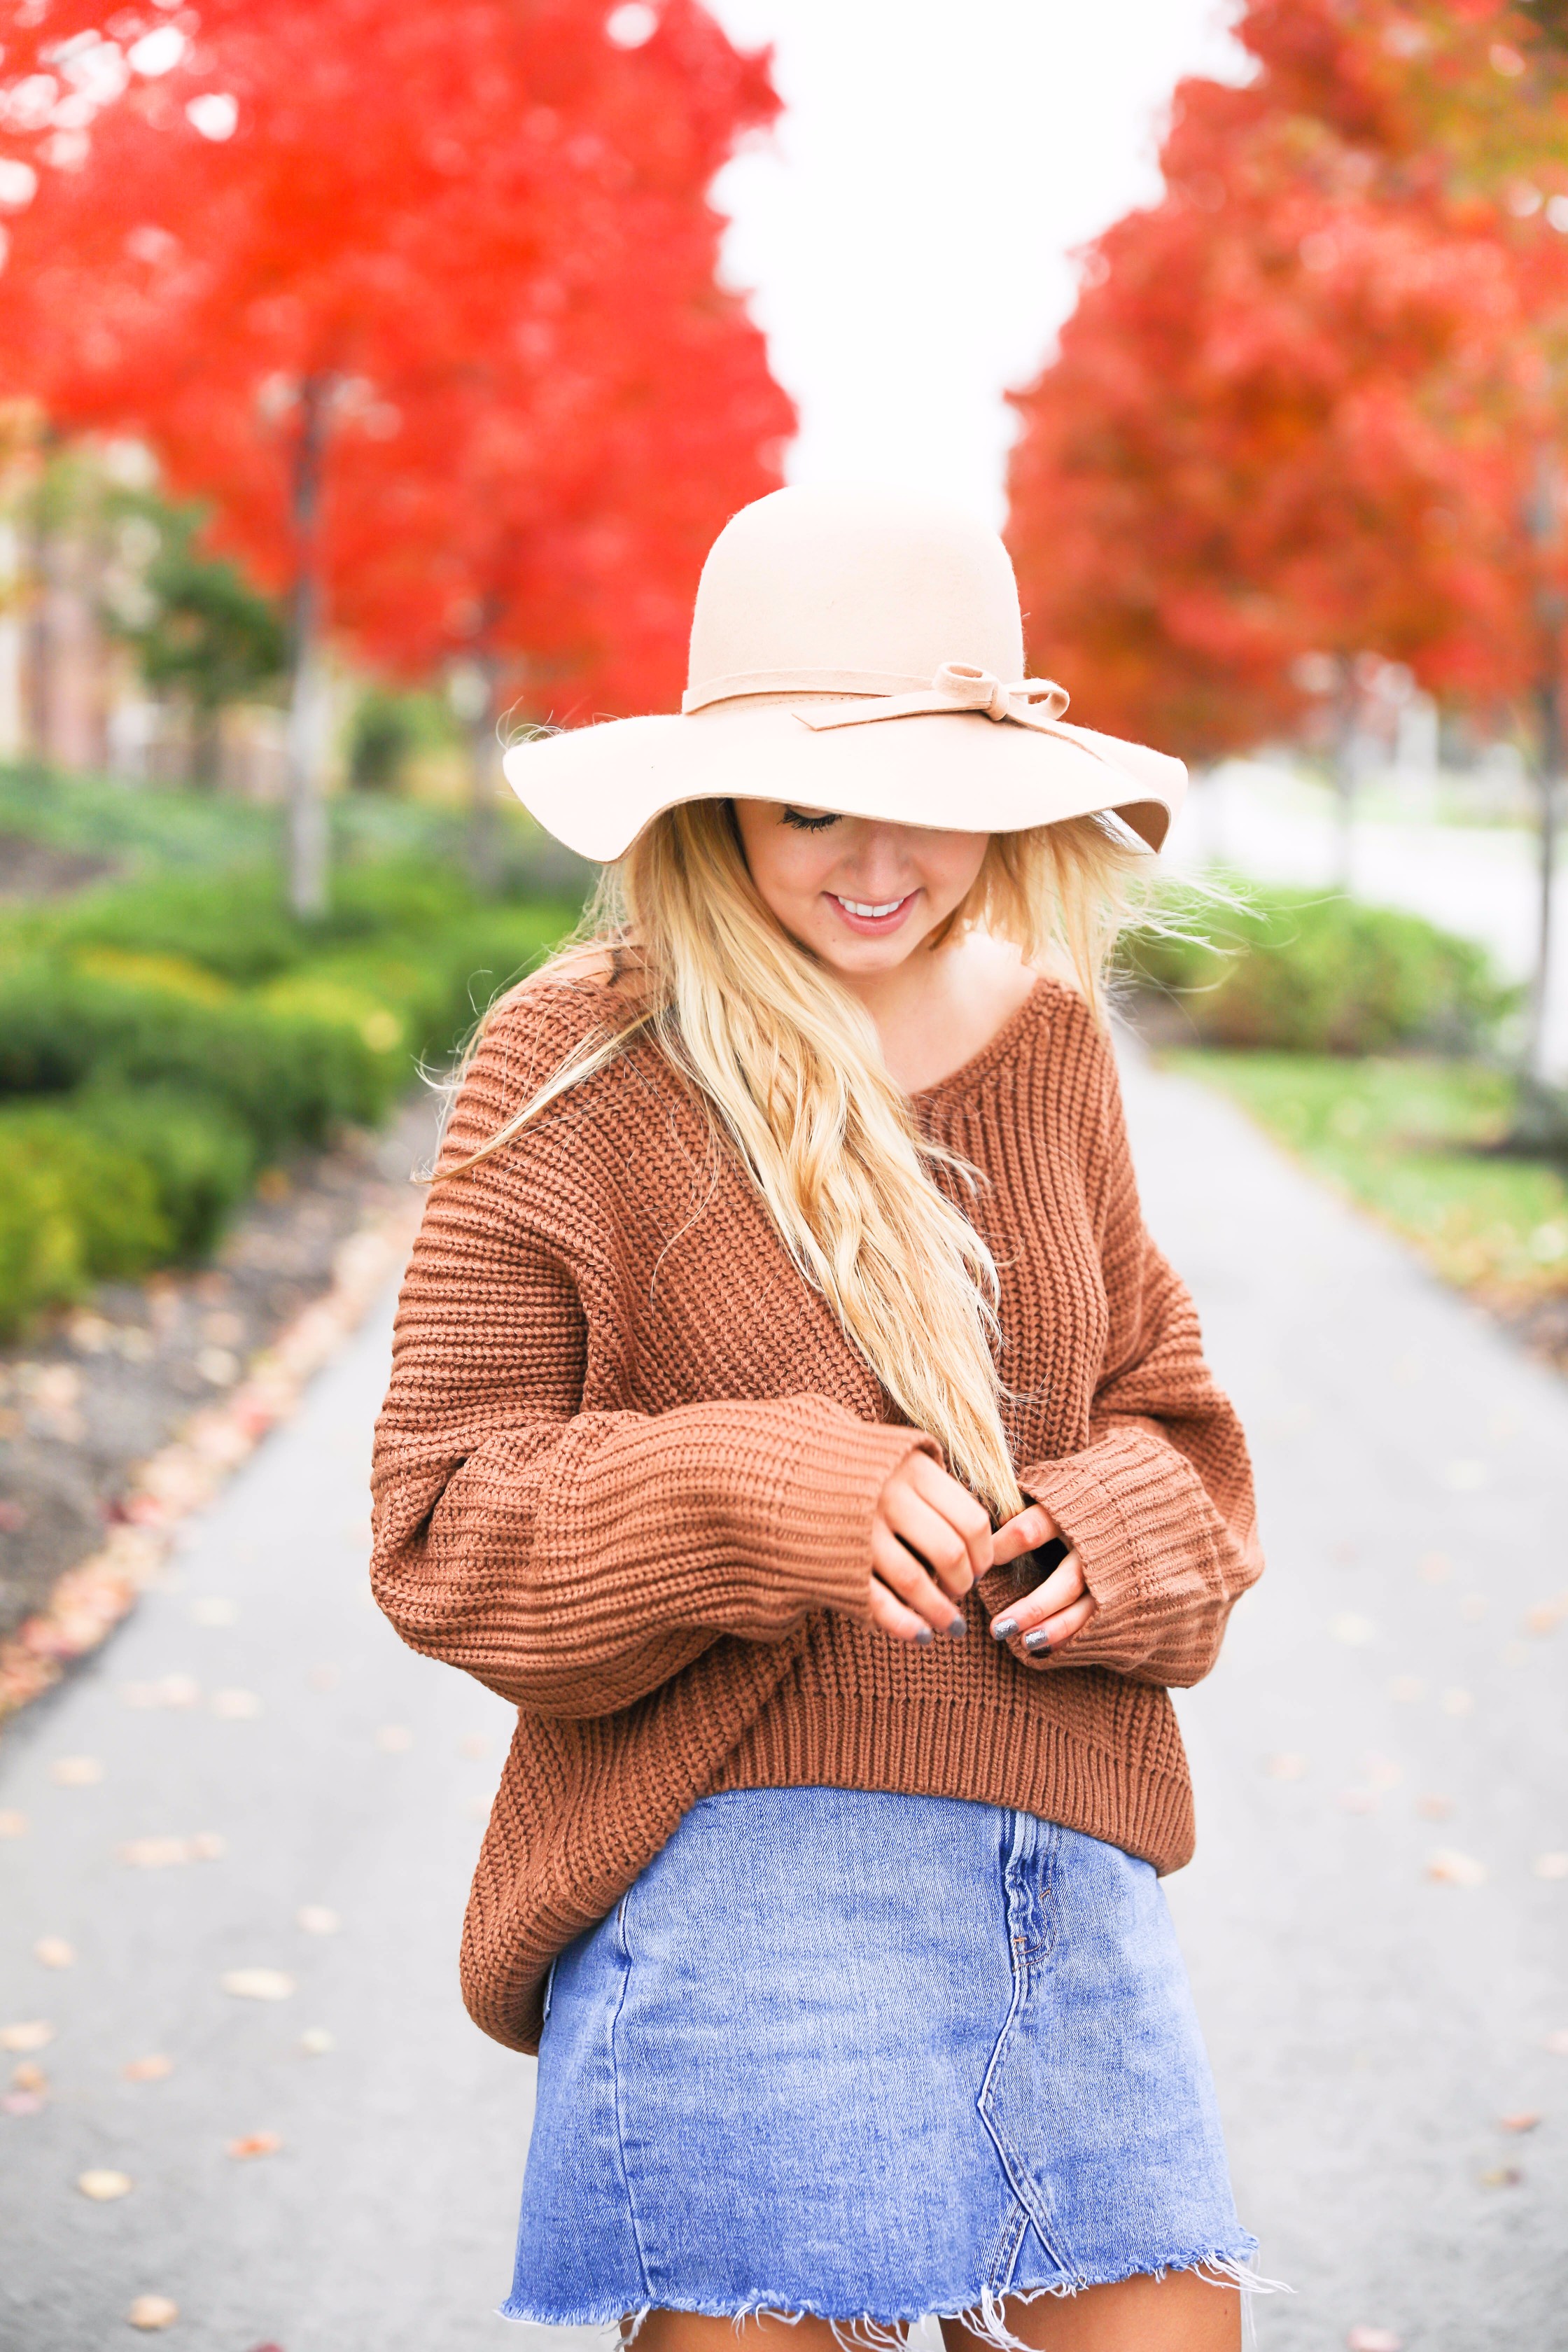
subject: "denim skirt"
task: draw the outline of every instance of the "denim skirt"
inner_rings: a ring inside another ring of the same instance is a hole
[[[1209,2068],[1162,1889],[1152,1867],[1105,1843],[1024,1812],[960,1801],[808,1787],[726,1793],[700,1801],[613,1913],[559,1956],[550,1987],[511,2293],[501,2315],[545,2325],[610,2323],[657,2306],[718,2315],[809,2312],[848,2326],[962,2314],[995,2343],[1008,2343],[1000,2301],[1195,2266],[1245,2286],[1256,2242],[1237,2222]]]

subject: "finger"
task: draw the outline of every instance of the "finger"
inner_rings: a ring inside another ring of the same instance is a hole
[[[956,1531],[969,1553],[972,1574],[976,1580],[993,1565],[993,1538],[989,1515],[976,1498],[936,1462],[925,1454],[913,1456],[907,1484]]]
[[[872,1571],[911,1611],[936,1633],[958,1634],[966,1630],[964,1619],[911,1552],[905,1548],[880,1519],[873,1524],[871,1538]]]
[[[1032,1505],[998,1527],[993,1538],[992,1565],[1004,1565],[1057,1538],[1060,1532],[1053,1516],[1042,1505]]]
[[[940,1513],[915,1493],[894,1486],[882,1497],[882,1520],[919,1556],[942,1587],[953,1598],[961,1597],[975,1581],[968,1551],[961,1536]]]
[[[992,1622],[991,1630],[995,1640],[1006,1640],[1014,1634],[1036,1629],[1053,1614],[1077,1601],[1087,1590],[1081,1562],[1077,1552],[1069,1552],[1034,1591],[1007,1608]]]
[[[1098,1611],[1098,1603],[1087,1593],[1068,1608],[1055,1614],[1046,1624],[1025,1636],[1025,1648],[1032,1654],[1053,1654],[1062,1648]]]
[[[870,1612],[873,1623],[897,1640],[910,1644],[932,1643],[934,1636],[931,1627],[907,1607],[877,1578],[873,1577],[870,1587]]]

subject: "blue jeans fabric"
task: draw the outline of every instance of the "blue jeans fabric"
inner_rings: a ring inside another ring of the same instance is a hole
[[[615,1911],[560,1956],[551,1989],[508,2317],[555,2325],[607,2322],[652,2305],[727,2315],[764,2309],[890,2323],[963,2311],[995,2323],[997,2301],[1205,2263],[1238,2281],[1257,2243],[1237,2222],[1207,2061],[1163,1894],[1152,1867],[1097,1840],[1018,1811],[963,1801],[820,1788],[731,1792],[700,1802]]]

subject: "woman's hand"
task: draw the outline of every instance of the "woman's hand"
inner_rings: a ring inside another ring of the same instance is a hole
[[[992,1622],[991,1633],[1000,1642],[1022,1633],[1026,1649],[1031,1653],[1055,1652],[1069,1640],[1097,1612],[1099,1604],[1088,1591],[1079,1557],[1070,1549],[1051,1573],[1025,1598],[1013,1604]],[[993,1565],[1001,1566],[1062,1535],[1058,1525],[1046,1507],[1035,1503],[997,1528],[993,1540]]]
[[[886,1482],[878,1499],[871,1529],[872,1576],[870,1603],[872,1622],[901,1642],[930,1642],[937,1632],[961,1637],[967,1628],[957,1603],[993,1563],[993,1535],[985,1509],[934,1460],[922,1453],[911,1453]]]

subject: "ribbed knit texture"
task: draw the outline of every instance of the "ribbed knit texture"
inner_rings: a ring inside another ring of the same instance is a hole
[[[1075,994],[1046,981],[979,1057],[917,1101],[923,1126],[988,1180],[967,1204],[998,1260],[1009,1433],[1023,1489],[1048,1506],[1081,1554],[1100,1612],[1055,1663],[989,1640],[988,1617],[1038,1578],[1029,1562],[989,1575],[968,1601],[969,1638],[910,1648],[869,1623],[869,1525],[884,1481],[919,1444],[824,1304],[795,1271],[749,1180],[716,1139],[704,1107],[645,1040],[473,1170],[434,1187],[399,1304],[393,1378],[375,1445],[374,1583],[381,1604],[409,1644],[468,1670],[518,1707],[518,1726],[477,1871],[462,1946],[465,1999],[483,2030],[511,2047],[536,2048],[549,1960],[618,1900],[696,1801],[721,1789],[819,1783],[964,1798],[1025,1809],[1102,1838],[1170,1871],[1192,1853],[1191,1783],[1166,1685],[1193,1684],[1213,1665],[1231,1605],[1259,1572],[1247,1456],[1237,1420],[1206,1370],[1191,1300],[1143,1233],[1109,1045]],[[627,1017],[616,989],[536,982],[495,1017],[454,1112],[441,1165],[450,1167],[500,1127],[580,1040]]]

